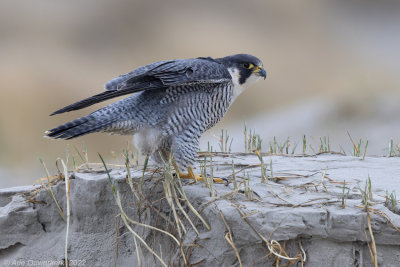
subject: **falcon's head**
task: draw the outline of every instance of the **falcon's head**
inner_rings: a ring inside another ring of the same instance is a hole
[[[222,63],[226,66],[232,77],[234,83],[242,87],[247,87],[257,81],[262,77],[265,79],[267,74],[265,70],[261,61],[257,57],[247,54],[237,54],[235,55],[228,56],[220,59]]]

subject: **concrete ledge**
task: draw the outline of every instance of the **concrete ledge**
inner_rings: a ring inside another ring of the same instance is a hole
[[[367,226],[367,213],[362,207],[362,194],[358,188],[364,189],[365,181],[370,177],[372,186],[371,215],[371,224],[377,248],[378,261],[381,266],[397,266],[400,261],[400,233],[393,226],[400,228],[400,217],[396,212],[400,209],[396,203],[394,210],[385,197],[386,190],[400,192],[400,159],[379,157],[362,159],[338,155],[321,155],[313,157],[263,156],[267,173],[271,177],[270,163],[272,162],[273,178],[262,184],[260,162],[255,154],[218,154],[213,157],[213,176],[231,178],[233,159],[238,183],[250,176],[249,188],[252,197],[246,196],[244,186],[235,194],[232,182],[228,185],[213,184],[216,197],[210,197],[210,190],[202,182],[194,183],[184,180],[183,187],[189,201],[211,226],[211,230],[207,230],[198,218],[182,203],[198,230],[198,235],[182,215],[182,222],[186,232],[183,237],[184,250],[190,263],[199,266],[239,266],[238,260],[231,246],[224,237],[230,227],[234,242],[244,266],[271,266],[276,259],[270,252],[260,235],[266,239],[279,241],[290,258],[305,252],[307,266],[369,266],[373,266],[366,241],[370,241]],[[119,212],[106,174],[100,171],[86,172],[71,173],[71,220],[69,240],[69,258],[82,266],[113,266],[116,258],[118,266],[137,266],[137,261],[135,245],[131,234],[117,216]],[[35,197],[35,203],[26,202],[26,197],[34,187],[0,189],[0,266],[14,262],[63,260],[66,224],[61,217],[53,200],[44,188]],[[148,172],[142,189],[147,201],[138,203],[126,181],[126,169],[112,169],[111,175],[121,194],[123,207],[131,219],[166,230],[178,237],[172,211],[165,199],[162,174]],[[161,233],[138,226],[132,228],[170,265],[184,265],[179,248],[171,238]],[[53,192],[61,207],[66,210],[65,185],[62,181],[53,186]],[[143,266],[162,266],[143,246],[140,252]],[[138,181],[142,171],[131,171],[134,181]],[[346,180],[345,208],[342,207],[343,184]],[[118,257],[116,257],[116,232],[118,224]],[[246,221],[239,213],[246,214]],[[55,266],[50,263],[42,266]]]

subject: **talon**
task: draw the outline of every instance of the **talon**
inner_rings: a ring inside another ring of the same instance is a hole
[[[179,177],[182,178],[187,179],[200,180],[202,181],[203,179],[201,176],[194,173],[192,168],[188,168],[188,173],[179,172]]]
[[[224,181],[224,178],[213,178],[213,181],[216,183],[224,183],[225,179]]]
[[[194,173],[193,169],[190,166],[188,169],[188,173],[185,173],[179,172],[179,177],[181,178],[197,180],[203,181],[205,179],[199,175]],[[225,183],[223,182],[228,180],[227,179],[219,178],[213,178],[213,181],[216,183]]]

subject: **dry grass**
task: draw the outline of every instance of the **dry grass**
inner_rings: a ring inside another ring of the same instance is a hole
[[[122,155],[125,164],[118,164],[118,159],[115,155],[116,164],[106,164],[100,154],[101,163],[89,163],[86,149],[79,157],[83,163],[76,171],[84,171],[82,167],[94,172],[94,166],[103,166],[107,174],[119,211],[119,216],[132,236],[137,255],[138,267],[143,265],[141,249],[143,247],[158,260],[161,265],[170,266],[167,256],[155,251],[158,242],[154,239],[152,244],[145,240],[133,226],[145,228],[169,237],[179,250],[184,266],[190,266],[190,257],[194,247],[201,247],[197,244],[182,244],[186,234],[191,228],[198,236],[200,232],[194,220],[199,220],[208,231],[212,228],[201,214],[210,204],[222,199],[229,201],[236,208],[242,219],[257,235],[263,241],[268,254],[263,258],[272,257],[275,265],[280,266],[284,260],[288,266],[297,262],[304,266],[307,260],[307,254],[300,240],[298,242],[298,250],[296,255],[289,255],[286,251],[286,243],[271,239],[271,234],[267,239],[251,222],[251,217],[258,211],[245,213],[242,208],[235,200],[238,194],[243,193],[249,201],[257,201],[250,182],[253,178],[247,170],[261,169],[261,182],[266,183],[272,196],[280,200],[280,203],[266,203],[281,207],[290,207],[294,208],[312,206],[321,206],[341,203],[342,209],[346,208],[346,201],[350,188],[346,187],[346,181],[338,182],[327,176],[327,170],[323,171],[320,180],[297,187],[300,188],[315,188],[315,192],[331,193],[328,189],[328,184],[343,184],[341,199],[334,200],[324,197],[310,199],[302,203],[292,203],[282,194],[275,192],[268,180],[267,169],[264,162],[263,156],[272,154],[261,153],[260,149],[261,143],[254,131],[247,132],[245,127],[245,148],[250,153],[226,153],[229,148],[229,136],[227,132],[222,132],[220,140],[222,153],[212,152],[212,148],[206,153],[202,153],[203,159],[201,167],[204,184],[209,189],[212,200],[198,208],[191,204],[185,192],[178,172],[174,168],[171,157],[165,160],[163,169],[154,170],[150,177],[148,167],[148,158],[146,158],[142,171],[142,176],[134,181],[131,175],[133,155],[128,148]],[[46,183],[42,182],[42,186],[48,191],[58,208],[60,215],[67,223],[65,260],[68,265],[67,250],[70,212],[69,208],[69,201],[70,183],[68,178],[67,165],[61,160],[64,175],[50,176],[44,163],[41,161],[46,171]],[[213,181],[215,164],[212,158],[216,155],[224,157],[229,157],[233,155],[256,155],[261,164],[245,164],[240,166],[232,161],[232,173],[230,177],[233,184],[233,191],[219,196],[215,193]],[[399,230],[382,211],[370,207],[374,205],[370,178],[369,177],[363,189],[359,188],[361,193],[363,208],[366,212],[368,233],[364,228],[366,240],[373,264],[377,267],[377,251],[375,239],[371,224],[370,212],[381,216],[399,232]],[[125,167],[127,174],[126,181],[136,201],[139,221],[131,219],[126,212],[117,185],[113,182],[108,166]],[[240,256],[240,249],[235,244],[235,234],[220,209],[215,205],[226,228],[223,238],[229,244],[241,267],[243,262]],[[51,188],[55,183],[65,178],[66,183],[67,205],[67,219],[60,207]],[[163,198],[153,201],[143,194],[151,194],[146,185],[146,181],[153,178],[155,174],[164,191]],[[155,211],[155,215],[165,221],[167,228],[151,225],[140,222],[140,215],[145,208]],[[274,174],[271,158],[270,163],[270,175],[271,181],[278,181],[301,178],[306,178],[306,176],[296,174],[279,172]],[[281,156],[298,156],[293,154],[289,155],[290,142],[288,138],[282,145],[275,139],[271,147],[274,153],[286,153]],[[368,140],[362,153],[361,141],[357,144],[353,141],[352,137],[348,134],[353,146],[354,155],[365,158]],[[329,138],[321,138],[319,153],[335,153],[330,151]],[[154,205],[169,205],[171,212],[171,217],[167,216]],[[118,249],[119,221],[116,227],[116,241],[115,266],[117,265]],[[307,142],[306,135],[303,139],[303,154],[306,154]],[[35,192],[29,201],[34,201]],[[80,152],[75,148],[79,156]]]
[[[64,221],[66,220],[64,214],[64,213],[57,200],[52,190],[52,185],[54,184],[53,182],[57,183],[61,179],[60,175],[52,176],[50,176],[49,172],[46,166],[44,161],[40,158],[39,159],[44,168],[46,172],[46,178],[41,178],[40,181],[42,185],[50,195],[54,201],[58,209],[60,215]],[[47,183],[44,182],[45,179],[47,179]],[[55,180],[52,179],[56,178],[55,179]]]
[[[71,187],[69,178],[68,171],[67,167],[63,160],[61,160],[61,165],[62,163],[64,173],[65,181],[66,198],[67,208],[67,217],[66,224],[67,222],[66,228],[65,247],[65,262],[67,267],[69,267],[68,252],[68,241],[70,222],[70,187]]]
[[[122,206],[120,195],[119,191],[118,190],[112,181],[112,179],[110,175],[110,173],[104,160],[100,154],[99,155],[99,156],[103,164],[110,182],[110,185],[115,198],[115,199],[120,211],[121,217],[123,220],[125,225],[132,234],[133,238],[136,243],[136,238],[137,239],[145,246],[147,250],[157,258],[163,266],[167,267],[168,266],[162,258],[141,238],[139,234],[136,233],[130,225],[130,223],[137,224],[148,227],[152,229],[155,229],[168,235],[170,235],[169,233],[157,228],[142,224],[141,224],[130,219],[129,218],[125,212]],[[141,262],[139,254],[138,255],[138,265],[141,266]]]
[[[297,261],[301,261],[302,263],[302,258],[297,256],[295,257],[289,257],[278,241],[274,240],[269,240],[262,235],[252,224],[248,218],[248,215],[247,215],[243,212],[239,206],[235,205],[233,205],[237,210],[238,211],[242,218],[250,227],[261,239],[264,242],[268,249],[268,251],[276,257],[275,263],[279,266],[279,260],[283,259],[293,263]]]
[[[367,221],[370,238],[371,240],[371,245],[368,241],[367,235],[365,232],[366,237],[367,238],[366,241],[370,252],[371,260],[373,263],[375,267],[378,267],[378,258],[376,246],[375,240],[372,229],[371,225],[371,221],[370,214],[371,213],[367,212]],[[364,228],[364,233],[365,231],[365,229]]]
[[[184,246],[181,241],[187,231],[184,220],[188,222],[191,228],[199,235],[199,231],[181,203],[183,202],[196,217],[200,219],[206,228],[210,229],[209,225],[200,214],[208,205],[221,199],[234,200],[243,185],[245,194],[249,200],[253,200],[249,176],[241,182],[236,181],[236,175],[247,168],[262,167],[262,163],[256,166],[245,166],[238,172],[235,171],[235,167],[232,160],[232,179],[235,184],[233,191],[221,196],[216,197],[210,202],[205,204],[199,211],[190,204],[184,191],[180,178],[173,175],[173,165],[170,159],[165,164],[162,172],[164,177],[162,182],[164,190],[165,198],[172,211],[174,220],[174,227],[178,233],[178,237],[167,231],[132,220],[126,214],[123,210],[118,190],[116,193],[116,200],[120,210],[120,214],[125,224],[130,224],[144,227],[161,233],[170,236],[179,248],[185,266],[189,266],[188,254],[191,249],[185,251]],[[279,266],[283,259],[289,265],[299,262],[303,266],[307,260],[307,256],[301,242],[298,243],[298,253],[293,256],[289,256],[285,249],[285,243],[281,243],[275,240],[264,237],[251,223],[249,219],[254,213],[244,213],[239,206],[233,204],[238,211],[242,218],[260,238],[265,244],[270,256],[273,256],[276,266]],[[372,199],[372,192],[369,178],[362,193],[364,208],[367,212],[368,224],[368,232],[371,242],[367,242],[373,263],[377,266],[377,258],[376,245],[371,225],[371,220],[369,212]],[[276,203],[277,206],[300,207],[318,205],[323,205],[340,202],[341,200],[329,201],[329,198],[320,198],[312,199],[300,204],[292,204],[278,194],[270,187],[271,194],[287,204],[280,204]],[[233,252],[238,260],[240,267],[243,263],[239,251],[234,242],[234,234],[221,211],[217,208],[222,220],[226,227],[227,231],[223,236],[232,249]],[[166,262],[162,260],[162,256],[158,254],[137,234],[132,233],[136,248],[139,267],[142,263],[139,255],[140,247],[136,241],[140,241],[165,267]],[[127,170],[127,182],[132,191],[139,203],[144,203],[143,197],[137,186],[133,182],[130,173],[129,160],[127,160],[125,166]],[[327,176],[325,170],[322,174],[320,182],[314,186],[317,188],[321,187],[322,191],[329,192],[326,186],[326,182],[343,184],[344,189],[347,182],[336,182]],[[278,179],[283,179],[303,177],[299,175],[274,177]],[[206,161],[210,167],[214,166],[210,157],[211,162]],[[342,201],[342,208],[345,208],[343,196]],[[143,173],[141,181],[144,181],[145,171]],[[257,156],[262,158],[261,154],[256,151]],[[130,232],[134,231],[130,226],[128,228]],[[365,232],[366,237],[368,241],[367,232]]]
[[[229,245],[231,246],[238,260],[240,266],[242,267],[242,262],[240,257],[239,252],[234,243],[233,238],[233,233],[224,216],[220,209],[217,207],[216,207],[224,223],[227,230],[227,231],[224,236]]]
[[[106,164],[100,154],[99,156],[108,176],[113,193],[120,211],[120,215],[126,226],[132,234],[136,248],[139,267],[142,263],[138,252],[140,247],[135,240],[139,240],[151,254],[160,261],[162,265],[167,266],[161,255],[156,253],[140,236],[130,225],[136,225],[156,231],[169,236],[179,248],[185,266],[189,265],[182,241],[187,231],[183,218],[187,221],[192,229],[198,234],[200,233],[187,212],[180,202],[183,202],[189,209],[203,224],[209,231],[211,229],[209,225],[195,208],[190,203],[183,189],[183,186],[179,176],[179,172],[176,172],[177,177],[174,176],[172,160],[165,161],[164,167],[161,173],[163,176],[162,182],[166,201],[171,209],[175,223],[171,225],[177,231],[178,237],[175,237],[171,232],[146,224],[135,221],[128,217],[123,208],[119,191],[112,181],[111,176]],[[138,184],[134,183],[130,174],[130,167],[129,160],[126,153],[124,157],[126,162],[125,166],[127,171],[127,182],[131,190],[137,201],[138,207],[138,211],[145,202],[152,205],[156,203],[149,203],[143,195],[143,190],[142,188],[145,175],[145,170]],[[169,220],[165,217],[162,217],[166,220]],[[159,211],[157,215],[161,215]],[[146,169],[146,163],[144,167]]]

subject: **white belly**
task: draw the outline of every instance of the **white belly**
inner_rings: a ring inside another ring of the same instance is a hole
[[[141,153],[146,154],[150,154],[156,151],[159,147],[161,143],[161,131],[158,129],[147,127],[140,129],[134,136],[134,144],[137,149],[141,151]]]

